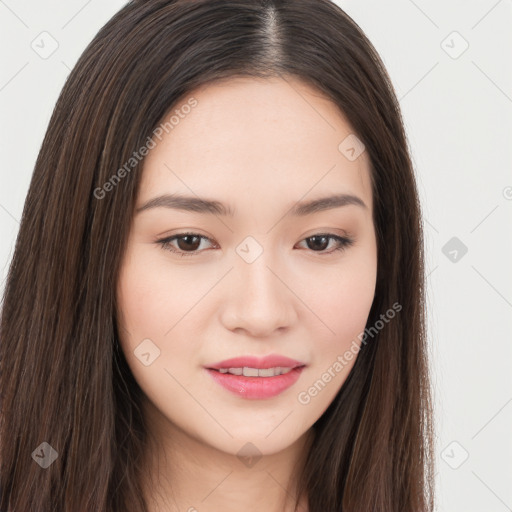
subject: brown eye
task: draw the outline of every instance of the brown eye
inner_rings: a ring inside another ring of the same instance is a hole
[[[197,236],[190,235],[186,235],[176,239],[178,247],[181,250],[188,251],[192,251],[197,250],[200,244],[201,238]]]
[[[181,256],[192,256],[203,251],[198,251],[198,250],[203,240],[210,241],[207,237],[194,233],[185,233],[176,235],[157,241],[163,249],[179,254]],[[176,241],[176,245],[172,244]]]
[[[350,238],[326,233],[327,234],[320,234],[314,235],[305,239],[307,246],[307,248],[312,250],[313,252],[317,252],[321,254],[330,254],[340,250],[344,250],[353,244],[354,240]],[[334,240],[336,243],[333,250],[327,251],[326,250],[331,240]]]
[[[316,250],[323,251],[328,247],[330,239],[330,237],[321,235],[323,236],[315,236],[307,238],[308,242],[308,247],[316,251]]]

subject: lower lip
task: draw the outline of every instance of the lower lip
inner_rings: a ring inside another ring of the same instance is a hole
[[[304,366],[295,368],[286,374],[272,377],[248,377],[233,375],[229,373],[221,373],[218,371],[210,369],[206,369],[215,381],[231,392],[240,397],[250,399],[264,399],[271,398],[278,395],[293,385],[299,378]]]

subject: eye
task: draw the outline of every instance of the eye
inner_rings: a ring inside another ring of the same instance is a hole
[[[198,250],[203,240],[213,242],[207,237],[194,233],[181,233],[183,234],[174,235],[165,239],[157,240],[157,243],[165,250],[184,256],[193,256],[203,252]],[[321,254],[331,254],[337,251],[344,250],[354,244],[354,239],[344,236],[340,236],[328,233],[319,233],[304,239],[307,245],[313,252],[317,252]],[[335,247],[329,251],[325,250],[329,246],[331,241],[335,241]],[[172,244],[176,242],[178,247]]]
[[[320,250],[311,249],[315,252],[319,252],[323,254],[331,254],[337,251],[342,251],[354,244],[354,239],[346,236],[340,236],[328,233],[319,233],[304,239],[303,241],[306,241],[306,245],[310,248],[316,248]],[[328,251],[324,251],[329,245],[330,241],[334,241],[335,243],[334,249]]]
[[[168,250],[181,256],[192,256],[197,254],[197,250],[200,245],[202,240],[211,241],[210,239],[202,235],[195,233],[181,233],[183,234],[176,235],[157,241],[164,250]],[[178,248],[170,244],[175,241],[178,241]]]

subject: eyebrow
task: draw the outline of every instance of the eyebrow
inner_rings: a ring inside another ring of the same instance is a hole
[[[199,213],[233,217],[235,213],[233,209],[219,201],[191,196],[186,196],[178,194],[163,194],[149,200],[140,207],[135,210],[137,214],[143,211],[154,208],[162,207],[187,211]],[[306,216],[318,212],[351,205],[359,206],[367,210],[367,205],[356,195],[343,193],[306,201],[296,202],[289,213],[293,216]]]

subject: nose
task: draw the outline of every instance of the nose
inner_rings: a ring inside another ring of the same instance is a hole
[[[244,331],[252,337],[268,337],[276,332],[285,330],[294,324],[297,318],[296,308],[298,300],[287,281],[289,274],[282,271],[281,267],[265,257],[265,252],[252,263],[247,263],[241,259],[235,263],[235,267],[230,274],[228,297],[221,315],[221,319],[225,327],[232,331]]]

